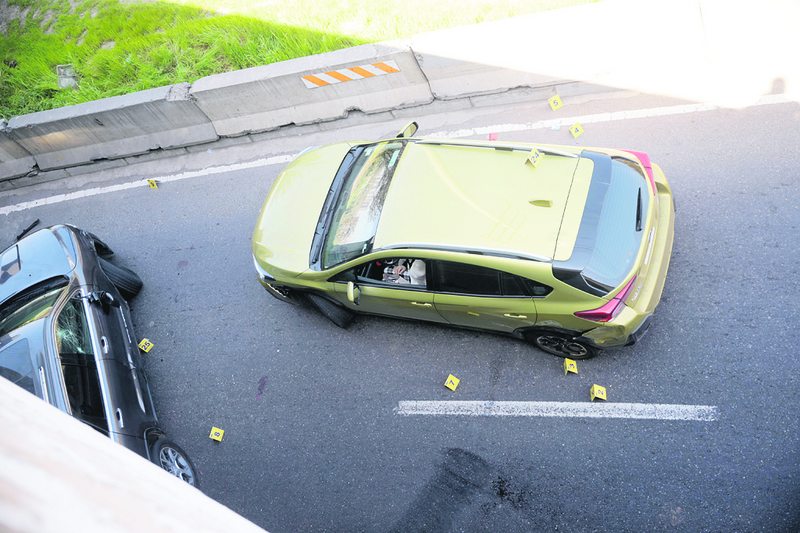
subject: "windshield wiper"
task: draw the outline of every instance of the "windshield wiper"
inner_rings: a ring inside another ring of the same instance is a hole
[[[637,198],[636,217],[636,223],[635,227],[636,231],[642,231],[642,192],[640,187],[638,190]]]

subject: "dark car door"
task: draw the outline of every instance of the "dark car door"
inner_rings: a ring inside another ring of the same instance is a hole
[[[116,305],[105,305],[96,300],[89,304],[89,293],[84,290],[86,297],[88,318],[96,335],[99,348],[99,357],[103,359],[108,390],[114,406],[112,423],[115,432],[142,437],[146,428],[154,426],[155,417],[145,379],[140,367],[140,359],[126,302],[115,292]],[[95,292],[105,290],[111,293],[107,285],[95,286]]]

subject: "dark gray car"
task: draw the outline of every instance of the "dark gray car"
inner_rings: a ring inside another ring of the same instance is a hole
[[[8,379],[191,484],[197,486],[196,472],[185,452],[167,438],[159,427],[147,379],[141,367],[141,360],[126,299],[134,297],[143,284],[135,273],[110,261],[113,251],[95,235],[71,226],[60,225],[40,230],[20,240],[0,254],[0,375]]]

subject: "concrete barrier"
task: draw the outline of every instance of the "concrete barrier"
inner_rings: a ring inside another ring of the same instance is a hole
[[[9,136],[30,153],[41,170],[61,168],[83,164],[98,160],[118,158],[145,153],[151,150],[172,148],[213,141],[218,137],[211,123],[190,98],[187,84],[183,83],[16,117],[8,121]]]
[[[35,162],[30,153],[18,144],[10,137],[6,131],[6,121],[0,119],[0,181],[25,175],[34,170]]]
[[[345,117],[350,110],[372,113],[428,103],[434,100],[426,80],[409,48],[400,44],[378,44],[361,46],[203,78],[193,84],[190,93],[199,106],[212,121],[218,134],[222,136],[234,136],[273,129],[286,125],[311,123]]]

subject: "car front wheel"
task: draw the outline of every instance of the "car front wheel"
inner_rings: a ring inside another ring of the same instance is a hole
[[[161,437],[153,445],[151,451],[151,461],[171,474],[195,487],[199,486],[195,469],[185,452],[176,444],[168,439]]]
[[[569,335],[552,332],[534,332],[528,336],[529,341],[542,350],[553,355],[560,357],[578,360],[591,358],[597,355],[598,349],[583,342],[578,341]]]

